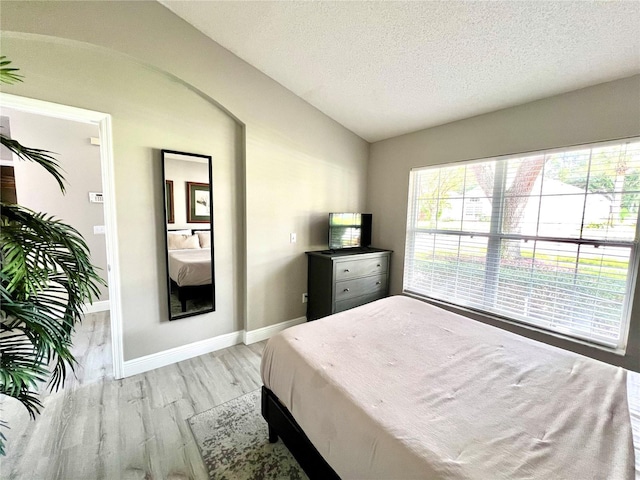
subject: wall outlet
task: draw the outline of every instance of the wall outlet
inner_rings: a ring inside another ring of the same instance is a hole
[[[302,296],[302,302],[303,304],[308,302],[308,295],[307,293],[303,293]]]

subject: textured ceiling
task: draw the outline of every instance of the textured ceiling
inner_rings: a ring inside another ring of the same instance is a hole
[[[347,128],[371,142],[639,73],[640,69],[640,1],[589,2],[541,1],[449,2],[237,2],[160,0],[162,4],[217,42],[272,78]]]

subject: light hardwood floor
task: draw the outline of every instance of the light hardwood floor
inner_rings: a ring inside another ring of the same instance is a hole
[[[36,421],[32,421],[22,406],[13,399],[3,399],[0,405],[2,419],[9,422],[10,430],[4,430],[7,437],[7,457],[0,457],[0,479],[55,479],[66,480],[117,479],[175,480],[208,478],[187,422],[187,418],[261,387],[259,367],[265,341],[248,346],[239,345],[122,380],[114,380],[112,376],[109,313],[88,314],[75,336],[74,350],[79,363],[75,378],[71,376],[61,391],[43,394],[44,409]]]

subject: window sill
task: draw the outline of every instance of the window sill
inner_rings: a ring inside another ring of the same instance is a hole
[[[587,353],[584,348],[591,349],[624,358],[627,349],[614,348],[586,341],[570,336],[548,330],[495,315],[490,314],[421,295],[407,291],[402,291],[403,295],[432,304],[474,320],[500,328],[522,336],[566,350],[594,358],[594,355]],[[599,356],[595,356],[599,360],[607,362]]]

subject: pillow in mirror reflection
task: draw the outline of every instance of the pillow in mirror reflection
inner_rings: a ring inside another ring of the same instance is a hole
[[[187,236],[192,234],[192,232],[190,229],[186,229],[184,230],[169,230],[168,233],[170,235],[187,235]]]
[[[211,244],[211,239],[210,232],[208,231],[200,231],[196,232],[197,235],[199,240],[199,244],[201,248],[210,248]]]
[[[173,234],[167,236],[168,242],[168,250],[194,249],[200,249],[200,244],[199,239],[197,235],[181,235]]]

